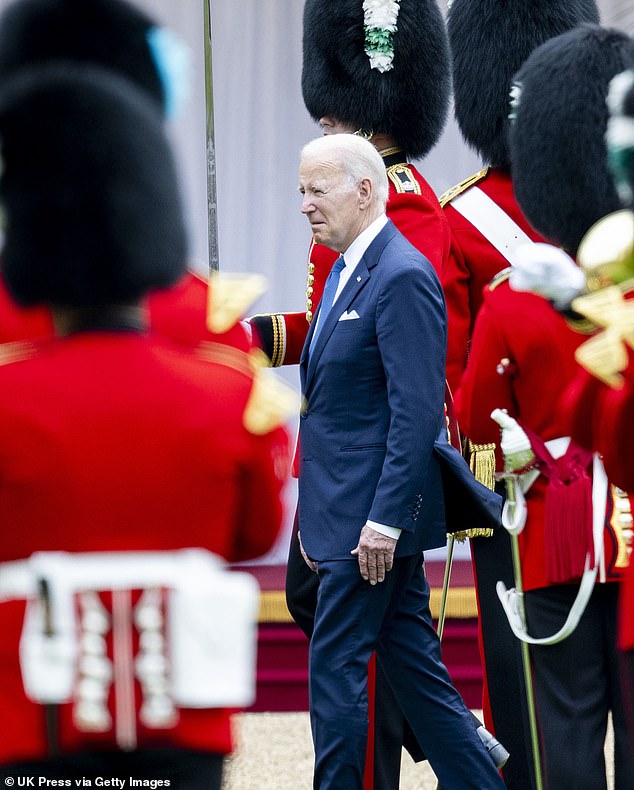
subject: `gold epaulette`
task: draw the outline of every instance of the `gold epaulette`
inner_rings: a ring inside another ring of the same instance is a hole
[[[387,176],[394,186],[395,190],[399,194],[403,193],[421,195],[421,190],[420,185],[414,175],[410,166],[401,163],[390,166],[386,169]]]
[[[439,201],[441,207],[445,207],[448,204],[455,198],[471,187],[475,185],[485,178],[489,171],[488,166],[477,172],[446,191],[440,196]]]
[[[513,267],[507,267],[496,274],[488,284],[486,290],[493,291],[499,286],[509,280],[512,268]]]
[[[248,353],[219,342],[205,341],[196,348],[196,355],[201,359],[231,368],[243,374],[252,380],[252,387],[243,416],[243,423],[249,432],[258,435],[265,434],[282,425],[292,416],[299,413],[301,404],[301,397],[270,368],[270,362],[266,354],[258,349],[252,349]]]
[[[16,362],[23,361],[31,358],[36,354],[37,350],[36,346],[32,343],[28,341],[14,341],[0,344],[0,365],[5,365]]]
[[[622,372],[626,369],[628,362],[627,346],[634,349],[634,301],[625,299],[623,290],[617,284],[583,296],[578,297],[572,301],[572,309],[603,330],[577,348],[575,355],[577,362],[597,378],[612,387],[619,388],[623,383]]]
[[[282,425],[293,416],[299,414],[301,403],[301,398],[298,393],[280,379],[275,372],[263,364],[256,364],[253,375],[253,386],[243,416],[243,423],[247,430],[256,435],[263,435]]]
[[[221,334],[227,331],[245,316],[246,312],[256,299],[266,291],[267,281],[263,274],[243,274],[223,273],[214,270],[210,275],[209,279],[206,324],[210,332]]]

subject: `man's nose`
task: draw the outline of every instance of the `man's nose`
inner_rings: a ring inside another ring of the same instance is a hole
[[[305,195],[302,198],[300,209],[301,213],[307,214],[314,210],[314,206],[311,199]]]

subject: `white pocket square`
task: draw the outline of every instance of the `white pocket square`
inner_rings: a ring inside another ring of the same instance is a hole
[[[341,321],[359,319],[359,316],[355,309],[351,310],[353,311],[347,312],[347,311],[343,313],[339,319],[339,321]]]

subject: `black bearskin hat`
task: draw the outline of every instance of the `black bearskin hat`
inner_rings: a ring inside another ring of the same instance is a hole
[[[1,266],[9,289],[16,300],[25,305],[44,303],[65,307],[88,307],[135,301],[150,289],[170,285],[184,273],[186,259],[186,234],[175,165],[157,104],[130,82],[109,71],[87,67],[79,73],[64,63],[20,72],[4,84],[0,99],[0,148],[1,154],[0,205],[5,218],[5,241]]]
[[[113,70],[132,80],[163,106],[165,99],[164,90],[147,35],[157,24],[139,9],[124,0],[16,0],[0,15],[0,80],[5,79],[18,69],[57,60],[66,60],[97,65]]]
[[[542,235],[574,254],[583,236],[595,221],[620,207],[618,195],[608,167],[605,136],[608,119],[606,99],[611,79],[625,69],[634,66],[634,41],[625,33],[592,25],[584,25],[545,43],[530,56],[515,77],[513,119],[509,130],[513,180],[517,199],[528,220]]]
[[[302,89],[306,109],[315,120],[327,115],[362,129],[391,134],[409,157],[422,157],[433,147],[440,135],[446,119],[450,89],[450,65],[444,21],[435,0],[404,0],[383,4],[395,20],[396,30],[366,29],[362,0],[305,0],[304,15]],[[367,50],[372,49],[373,43],[393,53],[393,60],[384,71],[372,66]]]
[[[599,23],[599,13],[594,0],[453,0],[447,21],[453,64],[455,115],[465,141],[480,154],[484,163],[505,168],[510,166],[507,135],[509,106],[509,91],[513,75],[533,50],[550,38],[561,34],[582,23]]]

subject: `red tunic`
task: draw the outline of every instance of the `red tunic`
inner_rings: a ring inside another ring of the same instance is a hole
[[[467,362],[468,351],[477,313],[482,302],[482,291],[495,275],[509,265],[509,261],[464,217],[451,204],[452,199],[466,192],[469,186],[477,186],[503,210],[533,241],[543,241],[524,217],[517,204],[510,175],[505,171],[495,168],[489,168],[462,183],[440,198],[451,229],[451,253],[441,278],[447,304],[448,320],[447,378],[452,391],[456,391]]]
[[[532,431],[546,441],[567,435],[565,421],[557,405],[567,385],[576,375],[575,349],[586,337],[575,330],[542,298],[532,294],[515,292],[509,287],[507,278],[502,275],[484,292],[484,299],[477,318],[468,363],[455,399],[455,407],[461,429],[474,443],[481,444],[499,442],[499,427],[489,416],[495,408],[505,409],[524,427]],[[546,485],[544,477],[540,475],[527,494],[528,515],[526,526],[519,538],[524,586],[527,590],[548,586],[544,540],[544,512]],[[609,568],[614,559],[611,539],[606,538],[606,562]],[[498,451],[497,471],[503,470],[502,460]]]
[[[146,335],[123,331],[82,333],[41,343],[34,351],[25,343],[20,359],[0,366],[0,516],[3,526],[0,563],[28,557],[35,551],[61,550],[73,552],[144,550],[169,550],[200,546],[231,560],[243,560],[265,554],[277,537],[282,515],[281,490],[288,463],[288,435],[280,428],[255,436],[244,425],[245,406],[254,393],[253,373],[244,353],[214,343],[197,352],[184,350]],[[25,605],[19,601],[0,602],[0,707],[4,721],[0,743],[0,764],[46,757],[44,708],[25,698],[17,655]],[[138,746],[158,745],[227,753],[232,746],[228,711],[182,709],[174,727],[148,730],[137,717]],[[114,747],[114,732],[82,733],[73,725],[71,703],[59,706],[60,742],[63,751]],[[111,688],[108,705],[114,712],[114,693]]]
[[[629,492],[634,492],[634,422],[630,417],[634,417],[634,350],[625,344],[627,351],[627,368],[622,372],[623,386],[619,388],[612,388],[582,368],[578,368],[577,374],[562,397],[562,408],[565,413],[569,433],[579,444],[601,453],[610,479],[617,485]],[[624,296],[629,305],[634,299],[634,289],[627,289]]]
[[[147,299],[151,329],[169,340],[193,347],[203,340],[213,340],[247,351],[251,344],[243,327],[238,323],[221,335],[210,333],[206,326],[208,282],[198,274],[187,272],[174,286],[152,292]],[[7,290],[4,280],[0,278],[0,343],[24,340],[36,340],[53,337],[54,331],[50,309],[44,306],[25,308],[16,305]]]
[[[386,210],[388,216],[406,237],[432,264],[440,277],[449,252],[450,238],[449,228],[435,193],[416,168],[404,161],[403,157],[394,154],[385,158],[389,183],[389,192]],[[269,316],[275,327],[273,337],[285,336],[285,342],[279,343],[264,337],[263,348],[275,366],[298,363],[313,313],[320,300],[326,279],[338,253],[323,245],[311,243],[308,259],[308,271],[306,297],[306,310],[302,312],[277,314]]]

